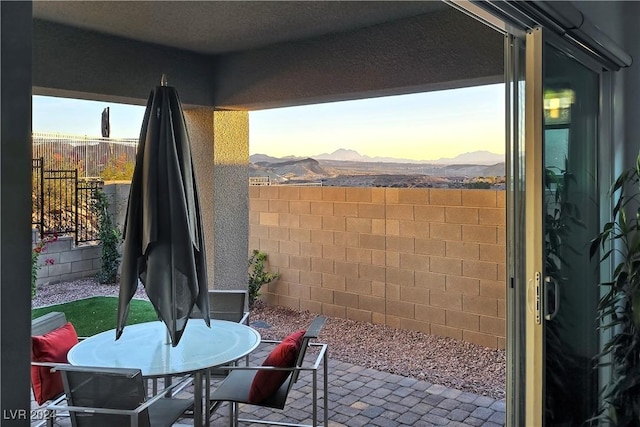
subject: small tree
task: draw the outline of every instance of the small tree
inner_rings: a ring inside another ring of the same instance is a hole
[[[114,224],[111,216],[108,211],[109,202],[105,193],[101,190],[97,190],[94,195],[96,202],[94,206],[98,215],[98,227],[99,229],[98,236],[101,243],[101,267],[96,276],[97,280],[102,284],[111,283],[115,283],[117,278],[117,272],[120,262],[120,255],[118,249],[121,242],[121,234],[118,228]]]
[[[271,282],[280,277],[280,273],[270,273],[265,270],[265,266],[267,254],[254,249],[250,258],[249,259],[249,280],[248,284],[249,300],[249,308],[253,307],[255,301],[260,295],[260,289],[263,285]]]

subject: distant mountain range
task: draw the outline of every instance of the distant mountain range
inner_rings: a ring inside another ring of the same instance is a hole
[[[504,162],[505,158],[504,154],[498,154],[487,151],[477,151],[464,153],[452,158],[442,158],[434,160],[418,160],[387,157],[372,157],[360,154],[354,150],[341,148],[331,153],[324,153],[308,157],[318,160],[377,163],[393,163],[416,164],[450,165],[457,164],[488,165],[492,165]],[[296,161],[305,159],[305,157],[285,156],[287,157],[279,158],[262,154],[255,154],[250,156],[250,162],[254,164],[270,164],[291,161]]]

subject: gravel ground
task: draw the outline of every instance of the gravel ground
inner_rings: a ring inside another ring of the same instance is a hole
[[[328,344],[331,358],[379,370],[393,373],[495,398],[505,398],[506,358],[505,350],[495,350],[449,338],[429,335],[424,333],[394,329],[386,326],[337,318],[329,318],[322,331],[319,340]],[[251,312],[251,322],[261,321],[269,324],[268,328],[257,328],[264,339],[280,339],[290,332],[306,327],[317,314],[264,305],[259,301]],[[101,285],[92,280],[79,280],[40,286],[32,304],[34,308],[92,296],[118,295],[118,285]],[[135,297],[146,299],[144,289],[140,286]]]

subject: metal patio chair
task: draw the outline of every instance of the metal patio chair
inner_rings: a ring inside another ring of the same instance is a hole
[[[63,359],[47,362],[31,361],[32,370],[31,379],[35,398],[35,392],[36,386],[34,380],[34,375],[36,375],[40,383],[40,387],[44,390],[51,390],[61,385],[55,374],[51,374],[50,370],[59,364],[66,361],[66,350]],[[51,312],[32,320],[31,331],[32,337],[43,336],[64,327],[67,323],[66,315],[62,312]],[[49,427],[53,427],[56,415],[55,411],[48,409],[48,405],[52,403],[57,403],[63,400],[65,396],[61,388],[56,395],[51,397],[40,406],[44,409],[43,420],[33,427],[40,427],[46,424]],[[83,337],[78,337],[79,341]]]
[[[322,366],[323,374],[322,396],[323,400],[323,425],[328,427],[328,373],[327,344],[309,342],[313,339],[317,338],[326,320],[325,316],[317,316],[308,328],[302,337],[302,341],[292,366],[288,367],[260,366],[237,366],[229,368],[230,372],[227,378],[211,393],[211,400],[217,402],[216,407],[225,401],[230,403],[230,426],[236,427],[241,422],[282,425],[287,426],[305,426],[307,425],[284,422],[265,421],[252,419],[239,419],[239,403],[279,409],[284,409],[289,393],[298,379],[300,374],[304,372],[310,372],[312,376],[312,427],[318,426],[318,371]],[[257,374],[262,371],[275,373],[277,371],[285,372],[287,376],[283,383],[270,395],[258,402],[253,401],[250,397],[252,386]],[[314,347],[318,348],[318,354],[313,363],[303,363],[308,347]],[[274,345],[279,345],[282,341],[263,340],[262,342]]]
[[[91,367],[67,365],[59,365],[53,369],[62,374],[66,398],[66,405],[61,402],[48,405],[51,410],[69,411],[72,427],[105,427],[120,426],[143,427],[168,427],[174,424],[193,403],[193,397],[188,399],[171,397],[172,393],[176,393],[191,384],[191,377],[186,377],[162,390],[151,398],[147,398],[147,391],[140,369]]]

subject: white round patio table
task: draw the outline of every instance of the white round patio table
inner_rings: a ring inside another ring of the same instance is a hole
[[[252,352],[260,343],[260,336],[257,331],[243,324],[219,320],[211,320],[211,328],[207,327],[202,319],[190,319],[177,346],[171,347],[165,324],[159,321],[143,323],[126,326],[120,338],[115,340],[115,329],[103,332],[81,341],[72,348],[67,355],[68,361],[71,365],[93,366],[97,367],[136,368],[141,370],[143,377],[157,377],[184,374],[194,374],[194,425],[198,426],[202,425],[202,374],[214,367],[234,362]],[[209,424],[207,415],[205,423]]]

